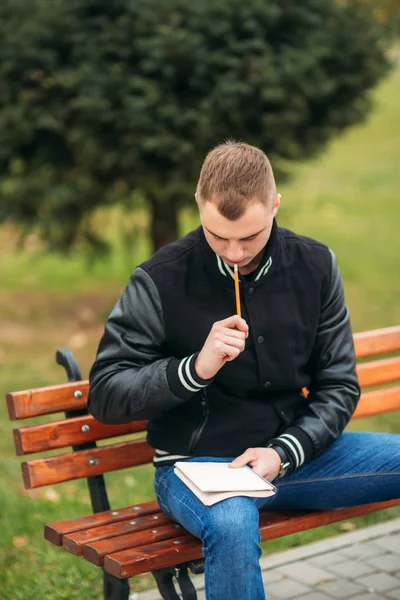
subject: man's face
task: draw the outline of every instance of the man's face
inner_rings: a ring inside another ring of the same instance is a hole
[[[278,194],[274,201],[267,205],[262,203],[257,199],[249,201],[243,215],[235,221],[230,221],[219,213],[214,197],[208,201],[198,200],[201,221],[206,239],[213,251],[218,255],[230,266],[237,264],[240,272],[244,274],[251,272],[257,267],[261,259],[263,250],[270,236],[273,220],[278,210],[280,203],[280,195]]]

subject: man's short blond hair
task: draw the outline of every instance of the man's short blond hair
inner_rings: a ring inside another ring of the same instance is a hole
[[[217,146],[208,153],[202,166],[197,187],[197,193],[200,202],[215,200],[219,212],[229,220],[234,221],[243,215],[250,200],[256,199],[265,204],[273,203],[276,193],[275,181],[271,165],[265,153],[258,148],[245,143],[229,140]]]

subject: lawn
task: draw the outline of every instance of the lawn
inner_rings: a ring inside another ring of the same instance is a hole
[[[368,121],[338,138],[323,155],[311,163],[297,166],[294,180],[278,188],[284,199],[278,223],[327,243],[336,253],[343,276],[354,331],[400,324],[400,281],[399,272],[400,238],[398,234],[400,174],[398,163],[400,152],[399,111],[400,69],[396,70],[374,93],[374,110]],[[16,253],[16,233],[8,226],[0,230],[0,279],[2,283],[0,298],[0,390],[2,398],[9,391],[63,382],[64,374],[54,361],[54,351],[60,347],[70,347],[78,360],[85,378],[93,361],[105,318],[119,295],[133,267],[147,255],[149,246],[146,236],[147,217],[144,212],[131,216],[117,209],[99,215],[99,221],[115,245],[110,258],[90,265],[78,253],[64,259],[53,255],[42,256],[37,240],[32,237],[26,250]],[[94,599],[102,597],[100,570],[43,542],[42,533],[43,523],[90,512],[85,482],[71,482],[30,492],[23,491],[19,460],[15,458],[10,425],[3,401],[0,406],[0,496],[2,509],[0,515],[0,595],[3,600],[51,600]],[[149,467],[108,476],[111,503],[114,508],[149,498],[153,494],[148,479]],[[291,536],[265,545],[265,551],[274,551],[308,542],[343,531],[343,523]],[[400,414],[394,414],[357,423],[357,427],[400,432]],[[369,516],[345,524],[345,528],[359,527],[400,515],[399,508]],[[120,228],[131,224],[138,233],[136,243],[128,252],[118,240]],[[192,213],[186,212],[182,217],[182,233],[198,223]],[[134,592],[149,586],[149,577],[139,577],[131,586]]]

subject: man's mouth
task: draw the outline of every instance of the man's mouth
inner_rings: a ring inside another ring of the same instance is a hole
[[[248,258],[243,260],[235,263],[231,261],[227,260],[224,259],[224,263],[225,262],[231,267],[233,267],[236,263],[238,267],[243,266],[244,266],[252,259]]]

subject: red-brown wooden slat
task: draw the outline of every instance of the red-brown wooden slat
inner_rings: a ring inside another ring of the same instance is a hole
[[[201,544],[199,540],[188,533],[188,534],[179,537],[172,541],[170,539],[150,544],[134,549],[118,552],[112,555],[107,555],[104,560],[104,570],[119,578],[126,578],[136,574],[143,573],[170,566],[192,560],[202,557]]]
[[[359,378],[360,385],[362,388],[370,386],[374,386],[395,381],[400,381],[400,356],[391,358],[368,362],[357,365],[357,371]]]
[[[135,440],[97,448],[69,453],[54,457],[33,460],[21,463],[24,483],[27,490],[38,487],[105,473],[151,462],[154,451],[144,440]]]
[[[153,529],[111,538],[89,544],[83,545],[83,555],[86,560],[97,566],[103,566],[105,556],[109,554],[166,540],[170,540],[170,544],[179,536],[186,535],[190,535],[178,524],[171,523],[171,524]]]
[[[396,410],[400,410],[400,386],[395,386],[362,393],[356,410],[352,417],[352,419],[367,417],[394,411]]]
[[[105,556],[111,553],[158,542],[165,540],[169,540],[171,545],[178,535],[186,534],[185,530],[180,525],[172,523],[161,527],[136,533],[116,537],[83,546],[83,555],[86,560],[97,566],[103,566]]]
[[[262,541],[273,539],[317,527],[344,520],[355,518],[362,515],[400,505],[400,499],[397,499],[389,501],[336,509],[321,511],[307,511],[298,513],[298,511],[288,511],[286,521],[283,517],[282,513],[279,513],[280,517],[274,522],[270,522],[270,517],[271,513],[266,513],[265,518],[260,512],[260,531]]]
[[[199,558],[202,556],[201,547],[201,542],[189,534],[176,538],[172,544],[170,539],[119,552],[104,557],[104,567],[106,571],[119,578],[124,578]],[[272,539],[319,526],[356,517],[372,512],[400,505],[400,499],[385,502],[331,510],[314,512],[294,511],[288,513],[274,512],[260,512],[260,531],[262,540]]]
[[[89,387],[88,381],[80,381],[30,390],[19,391],[7,394],[7,405],[10,419],[15,420],[66,411],[78,410],[86,407]]]
[[[13,430],[14,439],[17,455],[22,455],[71,446],[77,446],[88,442],[100,440],[131,433],[140,432],[145,430],[147,421],[137,421],[129,423],[116,425],[106,425],[99,422],[89,415],[85,415],[80,417],[65,419],[48,423],[18,428]]]
[[[45,539],[57,546],[61,546],[63,536],[70,533],[85,530],[93,527],[110,525],[125,521],[128,519],[156,513],[160,514],[160,508],[156,500],[151,501],[143,504],[135,504],[130,506],[97,513],[75,519],[69,519],[55,522],[45,525],[44,532]]]
[[[400,326],[386,328],[373,330],[354,334],[355,349],[357,358],[363,358],[371,356],[376,356],[387,353],[400,351]]]
[[[157,528],[163,525],[171,524],[171,520],[162,512],[141,517],[134,517],[131,515],[131,519],[108,525],[97,527],[70,533],[63,536],[63,547],[72,554],[79,555],[81,554],[82,547],[86,544],[97,541],[112,538],[116,536],[121,537],[128,533],[130,534],[146,530]]]

